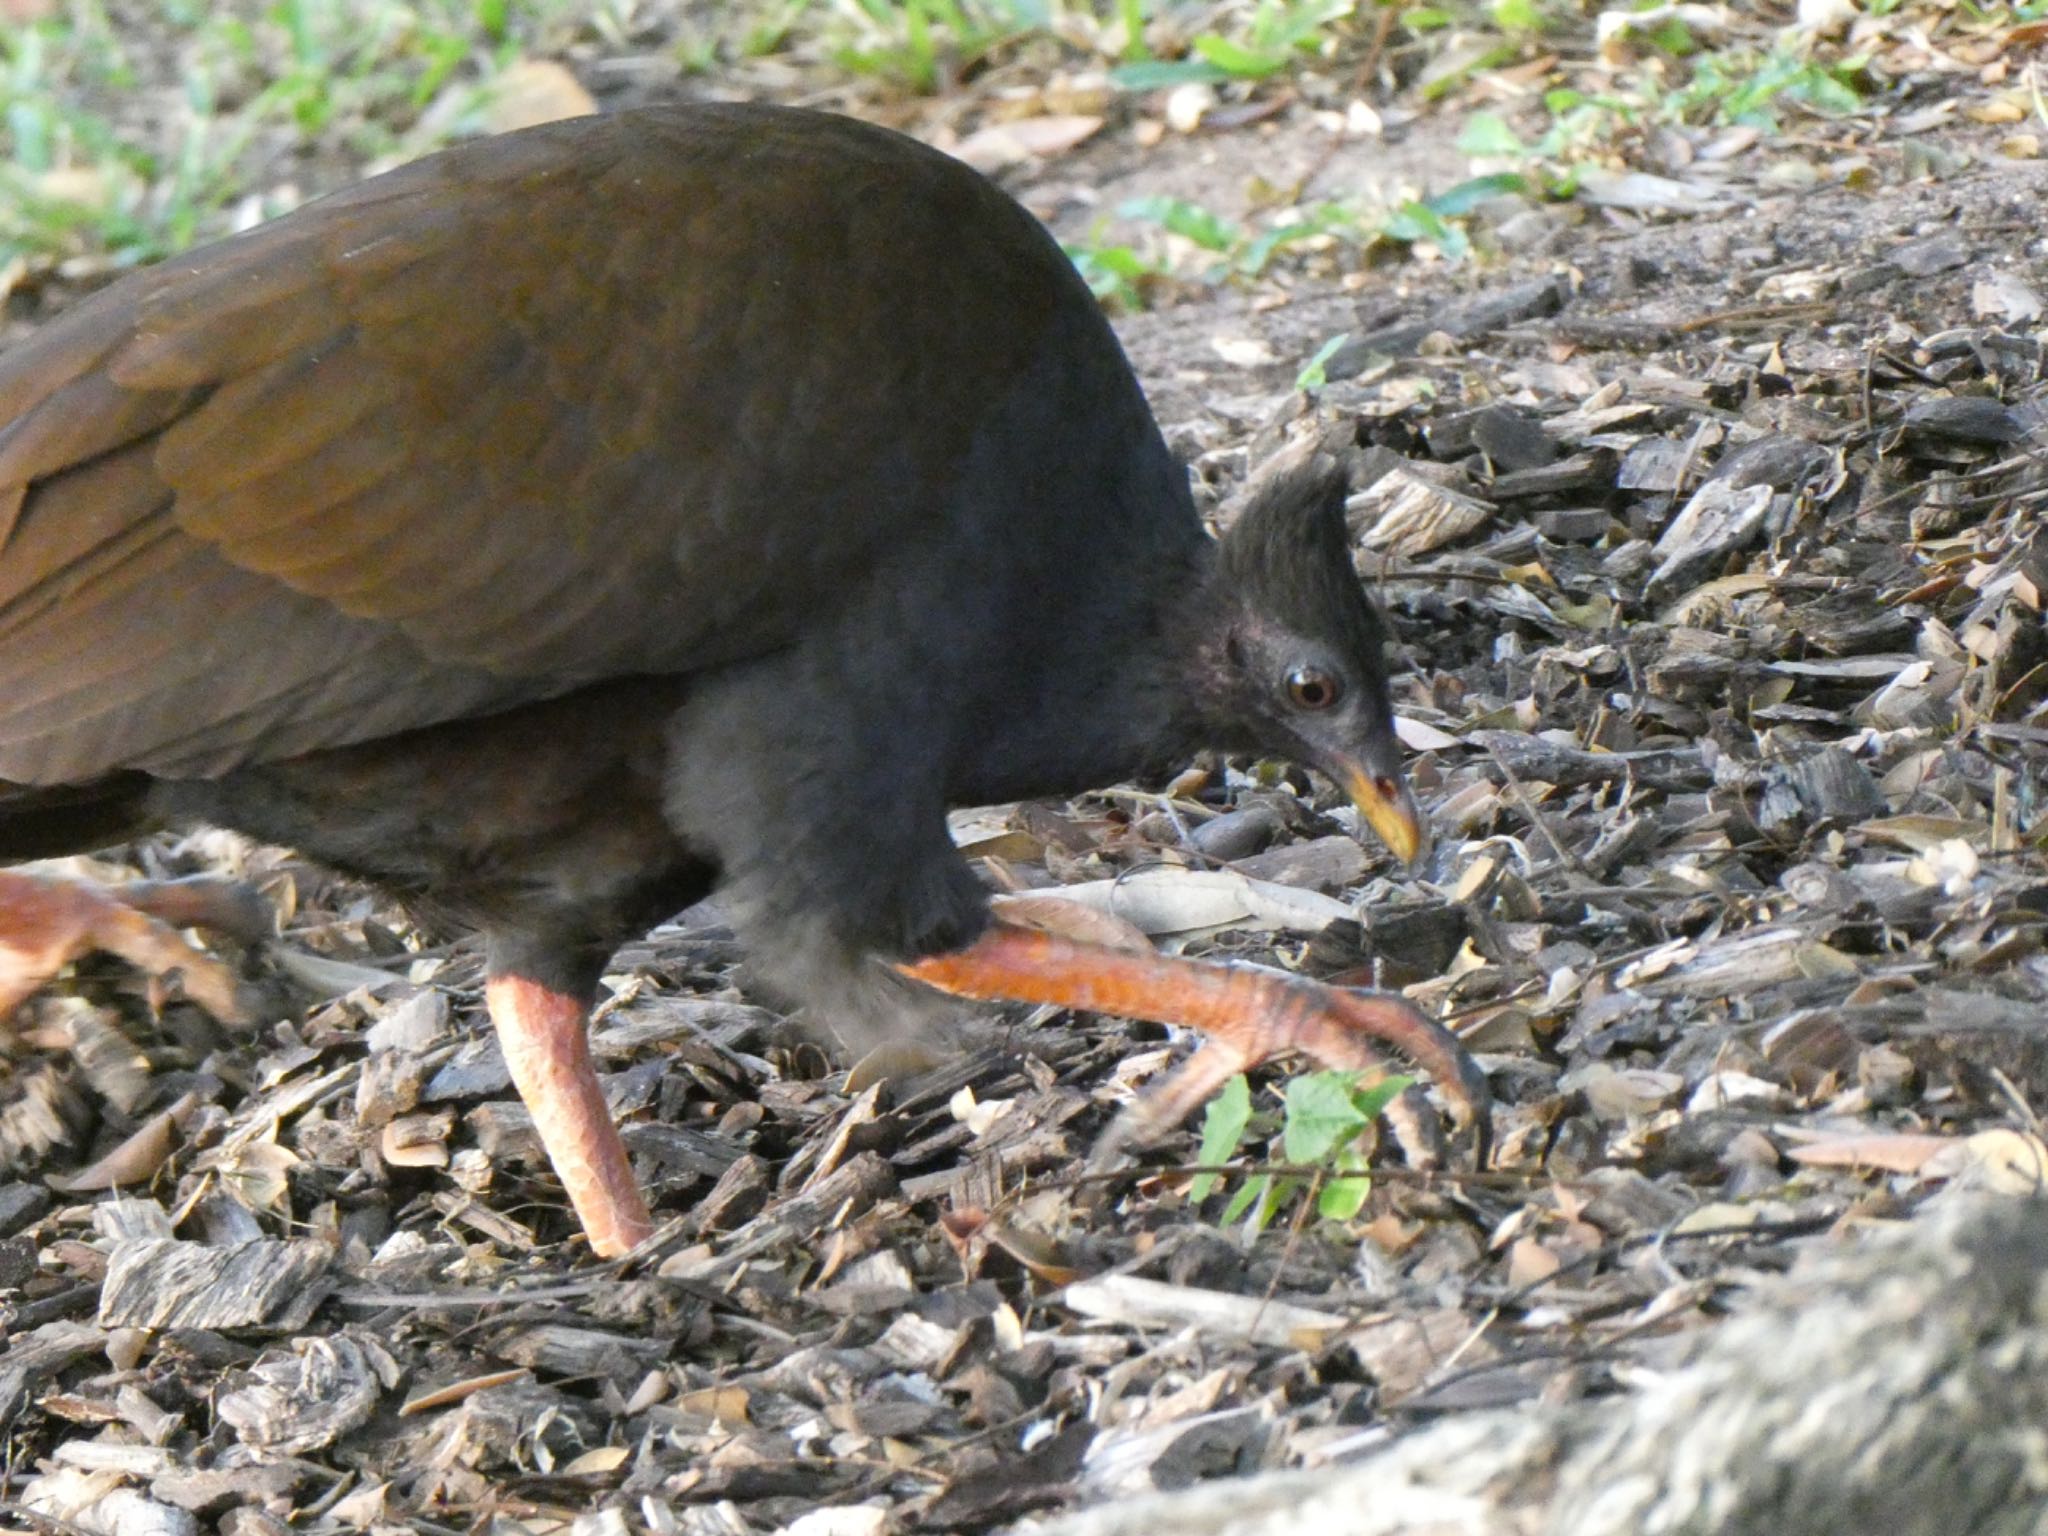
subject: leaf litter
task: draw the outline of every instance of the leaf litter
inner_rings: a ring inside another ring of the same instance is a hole
[[[2026,1193],[2040,1182],[2048,889],[2039,851],[2048,725],[2047,568],[2034,531],[2048,488],[2039,241],[2011,224],[2044,190],[2033,167],[1988,159],[1973,173],[1753,201],[1735,218],[1621,196],[1560,273],[1543,258],[1415,280],[1378,318],[1305,291],[1258,312],[1271,363],[1223,364],[1208,338],[1243,323],[1236,294],[1131,321],[1131,346],[1219,516],[1277,454],[1311,439],[1350,462],[1360,571],[1376,579],[1406,659],[1396,701],[1438,847],[1414,872],[1361,845],[1342,797],[1281,765],[1212,761],[1171,785],[977,813],[960,838],[1001,890],[1080,889],[1114,918],[1194,952],[1397,988],[1465,1034],[1495,1085],[1497,1156],[1487,1172],[1408,1168],[1383,1149],[1354,1213],[1225,1216],[1233,1189],[1291,1163],[1277,1077],[1250,1083],[1238,1166],[1216,1178],[1190,1126],[1135,1166],[1089,1168],[1093,1138],[1176,1050],[1152,1030],[1018,1013],[909,1073],[850,1086],[815,1042],[746,993],[743,957],[710,906],[622,953],[594,1034],[610,1097],[665,1227],[643,1262],[585,1261],[481,1018],[479,954],[290,856],[214,835],[132,850],[142,874],[225,871],[270,889],[286,931],[246,957],[280,999],[239,1036],[97,963],[32,1007],[0,1129],[17,1181],[0,1187],[0,1391],[22,1503],[96,1530],[700,1530],[987,1530],[1082,1500],[1345,1459],[1384,1426],[1540,1403],[1598,1406],[1672,1345],[1714,1338],[1730,1302],[1817,1233],[1897,1217],[1949,1188]],[[1349,332],[1312,397],[1291,387],[1340,308]]]

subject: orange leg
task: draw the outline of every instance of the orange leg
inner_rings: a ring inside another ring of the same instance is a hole
[[[242,1022],[245,1016],[235,976],[225,965],[184,940],[170,924],[205,925],[242,933],[268,931],[260,897],[226,882],[161,882],[112,891],[70,880],[48,879],[13,870],[0,870],[0,1018],[11,1012],[73,959],[96,950],[112,953],[154,976],[179,973],[185,995],[224,1023]]]
[[[487,983],[487,1004],[509,1071],[595,1253],[605,1258],[623,1255],[652,1233],[652,1221],[633,1175],[628,1155],[604,1100],[588,1047],[588,1008],[579,1000],[517,976],[498,976]]]
[[[275,931],[275,914],[269,902],[247,882],[208,876],[198,876],[169,880],[143,880],[109,888],[106,893],[123,904],[135,908],[176,928],[203,928],[251,943],[271,937]]]
[[[1393,1048],[1428,1073],[1447,1097],[1457,1124],[1474,1128],[1484,1162],[1490,1097],[1484,1076],[1457,1038],[1396,995],[1345,990],[1273,973],[1101,947],[997,922],[971,947],[899,967],[905,974],[949,993],[977,999],[1042,1003],[1198,1029],[1211,1039],[1165,1083],[1134,1107],[1139,1135],[1175,1125],[1233,1074],[1285,1051],[1298,1050],[1329,1069],[1382,1070],[1375,1043]]]

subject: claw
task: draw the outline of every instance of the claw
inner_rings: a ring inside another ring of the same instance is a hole
[[[1291,1049],[1337,1070],[1386,1071],[1377,1047],[1388,1045],[1429,1074],[1450,1105],[1453,1121],[1473,1134],[1481,1167],[1490,1151],[1490,1096],[1484,1074],[1457,1038],[1398,995],[1346,990],[1275,973],[1107,948],[997,922],[972,947],[900,966],[905,974],[953,994],[980,999],[1044,1003],[1195,1028],[1210,1037],[1200,1051],[1130,1111],[1123,1134],[1155,1134],[1181,1121],[1232,1075]]]
[[[209,924],[216,915],[232,920],[218,925],[236,929],[252,921],[252,911],[243,900],[220,896],[227,882],[146,882],[132,893],[32,875],[16,870],[0,870],[0,1018],[10,1013],[75,959],[97,950],[117,955],[150,975],[154,1000],[158,983],[175,975],[184,995],[226,1025],[246,1022],[248,1014],[236,976],[227,966],[183,938],[166,920]]]

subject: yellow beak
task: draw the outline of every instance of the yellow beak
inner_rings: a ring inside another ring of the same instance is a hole
[[[1387,848],[1402,861],[1412,863],[1424,850],[1428,841],[1426,825],[1407,788],[1399,778],[1376,777],[1359,768],[1347,765],[1341,776],[1345,790],[1363,818]]]

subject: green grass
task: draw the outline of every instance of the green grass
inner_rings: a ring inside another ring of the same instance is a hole
[[[68,0],[45,20],[0,27],[0,275],[78,264],[121,267],[156,258],[287,208],[305,194],[479,131],[491,81],[516,59],[556,55],[573,39],[609,52],[645,52],[647,26],[632,0]],[[1125,71],[1169,65],[1183,77],[1254,81],[1335,49],[1358,10],[1353,0],[878,0],[747,0],[710,10],[709,32],[680,22],[667,46],[679,68],[711,73],[770,56],[891,89],[935,93],[1033,51],[1050,66]],[[1110,296],[1141,302],[1146,260],[1105,247],[1094,254],[1090,280]]]
[[[1184,58],[1131,57],[1111,78],[1124,89],[1147,90],[1192,82],[1209,83],[1266,79],[1332,47],[1340,36],[1336,25],[1351,20],[1359,10],[1355,0],[1261,0],[1230,30],[1203,30],[1192,35]]]
[[[920,92],[934,92],[975,67],[999,47],[1048,30],[1052,18],[1049,5],[1028,0],[840,0],[821,27],[834,59],[850,71],[884,76]]]
[[[1184,0],[785,0],[775,30],[777,43],[817,46],[845,70],[927,94],[947,88],[1004,54],[1037,44],[1048,57],[1115,65],[1111,80],[1125,90],[1147,90],[1194,81],[1262,80],[1306,58],[1330,51],[1372,7],[1357,0],[1228,0],[1219,4],[1191,4]],[[1181,28],[1189,17],[1204,18],[1191,32]]]
[[[1316,254],[1342,249],[1353,266],[1384,248],[1430,244],[1441,258],[1456,263],[1472,253],[1463,220],[1490,198],[1530,191],[1530,178],[1510,172],[1469,179],[1428,198],[1403,200],[1389,209],[1341,199],[1290,205],[1263,215],[1258,224],[1238,223],[1186,198],[1156,197],[1127,201],[1116,212],[1141,233],[1131,240],[1111,241],[1105,221],[1087,240],[1067,247],[1100,298],[1118,308],[1141,307],[1150,293],[1172,282],[1212,285],[1259,280],[1289,253]],[[1147,229],[1162,238],[1143,239]]]
[[[1875,92],[1867,58],[1856,56],[1823,59],[1786,44],[1760,51],[1732,47],[1717,53],[1702,52],[1679,24],[1670,21],[1657,29],[1654,57],[1601,92],[1556,87],[1541,97],[1547,122],[1541,134],[1526,139],[1500,114],[1482,111],[1467,118],[1457,147],[1477,159],[1513,162],[1523,171],[1528,189],[1566,198],[1574,193],[1578,166],[1625,162],[1656,125],[1752,127],[1772,136],[1784,132],[1789,117],[1843,118],[1866,110]],[[1675,83],[1667,65],[1685,64]]]
[[[0,291],[26,273],[136,264],[276,212],[308,194],[481,130],[491,85],[515,61],[562,57],[572,44],[597,55],[637,55],[708,75],[773,65],[780,88],[931,94],[972,88],[986,76],[1010,88],[1060,74],[1108,82],[1144,113],[1157,114],[1153,91],[1199,82],[1228,105],[1284,85],[1306,103],[1338,110],[1395,80],[1410,107],[1471,103],[1461,149],[1511,170],[1523,195],[1570,198],[1581,166],[1631,164],[1660,125],[1749,125],[1774,135],[1803,119],[1861,112],[1888,89],[1876,62],[1737,9],[1737,31],[1711,45],[1661,9],[1602,53],[1593,46],[1592,0],[1454,0],[1404,5],[1368,0],[752,0],[665,7],[633,0],[60,0],[53,15],[31,25],[0,24]],[[1505,184],[1484,178],[1384,207],[1340,198],[1229,220],[1188,202],[1135,206],[1070,248],[1104,301],[1133,308],[1177,283],[1251,282],[1334,251],[1353,261],[1381,249],[1425,245],[1453,261],[1471,255],[1470,207]],[[2048,13],[2048,0],[2012,5],[1866,0],[1865,10],[1987,35]],[[1489,105],[1504,93],[1475,90],[1493,69],[1550,58],[1549,74],[1505,94],[1526,105],[1511,118]]]
[[[82,256],[119,266],[159,257],[293,202],[302,157],[326,157],[326,177],[342,182],[366,166],[411,157],[474,129],[490,80],[504,65],[544,38],[567,7],[559,0],[283,0],[268,4],[201,5],[184,0],[152,7],[152,25],[135,28],[100,0],[72,0],[68,8],[30,25],[0,27],[0,267],[46,265]]]

